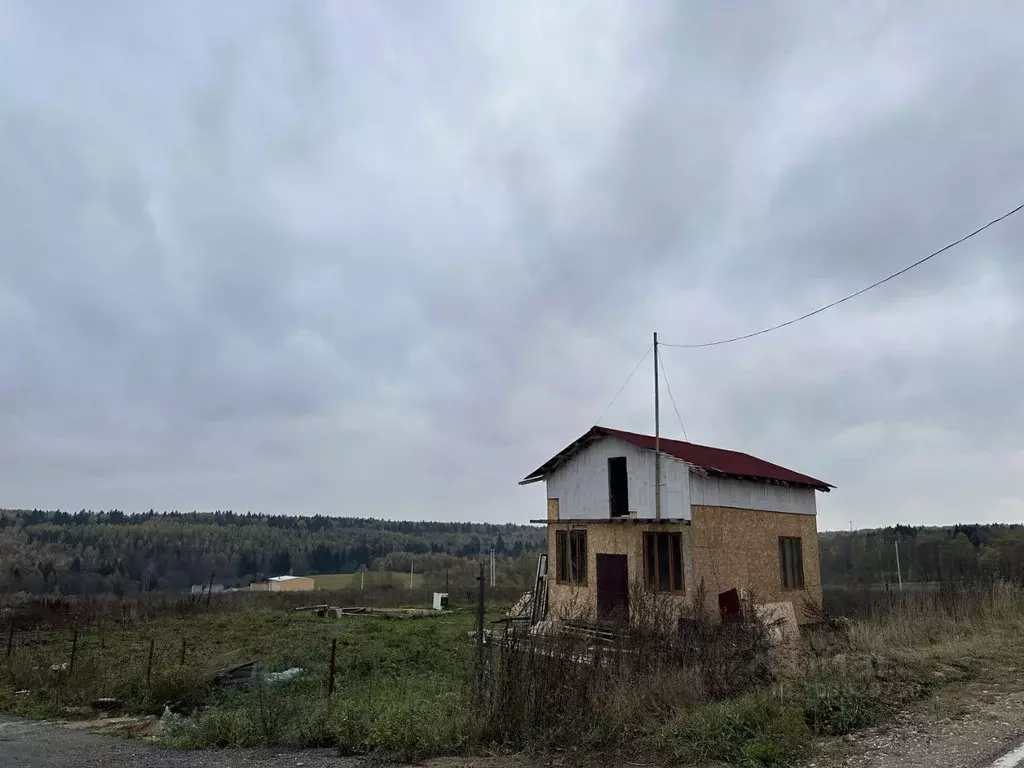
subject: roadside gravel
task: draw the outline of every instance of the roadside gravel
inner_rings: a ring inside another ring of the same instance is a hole
[[[806,768],[983,768],[1024,741],[1024,682],[1011,678],[1001,684],[975,684],[952,686],[938,693],[935,698],[879,727],[871,728],[822,745],[822,754],[806,763]]]

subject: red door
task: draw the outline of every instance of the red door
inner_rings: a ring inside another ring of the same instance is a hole
[[[612,554],[596,554],[596,576],[598,620],[616,623],[624,623],[628,621],[629,615],[628,581],[628,561],[626,555]]]

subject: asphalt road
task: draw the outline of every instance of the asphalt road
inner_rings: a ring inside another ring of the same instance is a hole
[[[1024,744],[1023,744],[1005,754],[992,763],[991,768],[1017,768],[1024,763]]]
[[[359,760],[338,757],[332,750],[306,750],[299,752],[267,750],[180,751],[160,749],[136,740],[70,730],[59,726],[0,714],[0,765],[4,768],[112,768],[116,766],[131,766],[135,768],[269,768],[355,768],[363,763]]]

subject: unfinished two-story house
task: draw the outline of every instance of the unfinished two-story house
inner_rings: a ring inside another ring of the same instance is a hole
[[[746,454],[663,438],[659,440],[660,505],[655,501],[655,437],[595,426],[523,479],[522,484],[545,481],[547,490],[547,519],[548,533],[548,606],[557,614],[562,606],[588,604],[601,620],[628,617],[630,594],[636,587],[689,599],[695,586],[703,582],[709,606],[718,607],[718,595],[734,589],[758,602],[792,602],[797,606],[807,597],[821,604],[821,589],[816,521],[816,491],[830,491],[828,483]]]

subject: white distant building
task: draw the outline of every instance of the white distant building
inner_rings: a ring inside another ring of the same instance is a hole
[[[315,580],[311,577],[306,577],[285,575],[283,576],[272,577],[266,581],[251,584],[250,589],[254,591],[306,591],[315,589]]]

